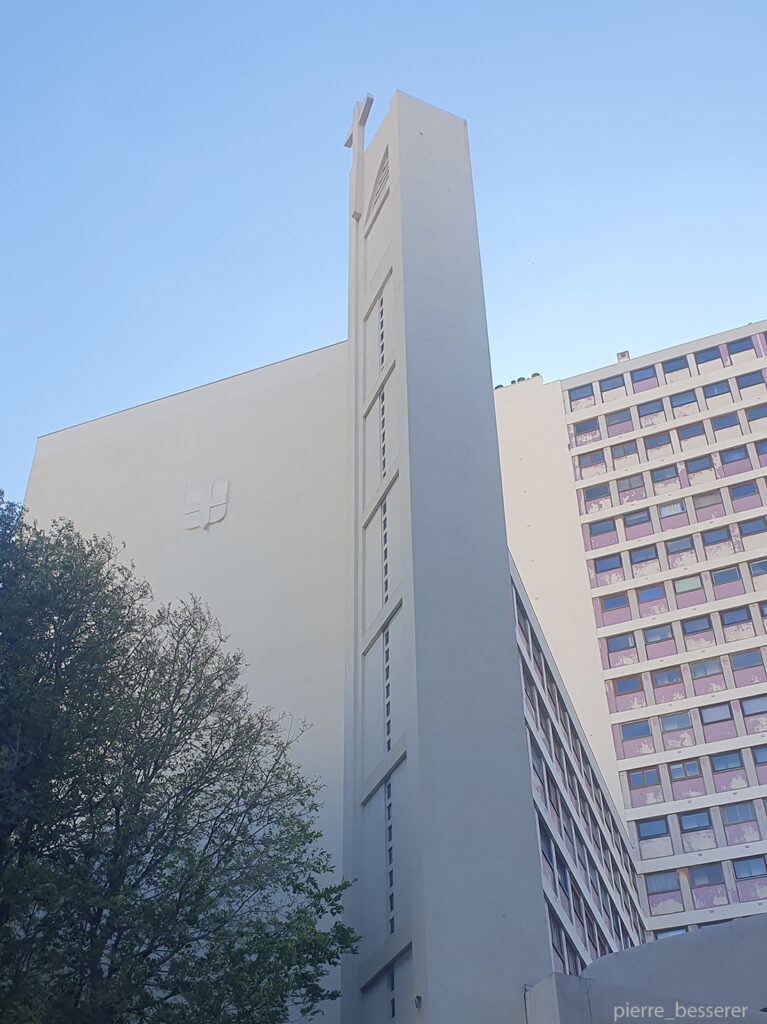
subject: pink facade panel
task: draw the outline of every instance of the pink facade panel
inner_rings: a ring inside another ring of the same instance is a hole
[[[737,886],[740,902],[744,903],[763,899],[767,898],[767,876],[744,879],[737,882]]]
[[[659,563],[657,559],[647,561],[638,563],[632,566],[633,574],[634,578],[643,578],[654,574],[658,572],[660,568]]]
[[[627,650],[608,653],[605,648],[603,652],[603,663],[604,667],[609,667],[613,668],[635,664],[639,661],[636,648],[631,648]],[[604,655],[607,654],[607,664],[604,666]]]
[[[702,695],[726,689],[727,685],[723,674],[714,674],[709,676],[700,677],[693,680],[693,687],[696,695]]]
[[[579,491],[582,497],[583,511],[587,513],[610,509],[612,506],[611,496],[609,494],[598,498],[586,499],[583,496],[583,491]]]
[[[692,888],[693,902],[696,910],[708,909],[725,905],[729,903],[729,900],[725,884],[716,884]]]
[[[683,800],[705,795],[706,789],[704,778],[699,777],[674,781],[671,784],[672,793],[675,800]]]
[[[648,522],[626,527],[625,531],[627,540],[631,540],[650,535],[655,531],[651,522]]]
[[[715,789],[718,793],[730,792],[734,792],[748,787],[748,780],[745,771],[741,768],[731,770],[719,772],[715,772],[713,776]]]
[[[620,503],[624,504],[635,501],[644,500],[646,497],[646,491],[644,487],[639,487],[620,492]]]
[[[669,516],[665,517],[660,520],[661,530],[664,531],[680,528],[689,524],[688,516],[686,512],[682,512]]]
[[[706,601],[705,592],[702,587],[696,590],[684,592],[675,595],[677,609],[693,607]]]
[[[625,577],[622,567],[601,573],[594,572],[592,562],[589,567],[590,573],[594,573],[592,586],[601,587],[623,582],[625,581]]]
[[[678,490],[682,485],[678,476],[665,480],[655,481],[653,485],[655,494],[658,495],[668,492]]]
[[[638,394],[658,387],[659,383],[657,377],[651,377],[644,380],[633,382],[633,392]]]
[[[675,569],[687,566],[693,566],[697,564],[697,556],[694,550],[672,553],[668,554],[669,569]]]
[[[632,807],[639,807],[650,806],[664,801],[664,797],[661,785],[655,786],[647,786],[631,790],[631,803]]]
[[[648,660],[668,656],[677,653],[676,642],[672,639],[646,645],[646,656]]]
[[[745,587],[742,580],[737,579],[713,586],[714,594],[716,599],[721,599],[738,596],[742,595],[745,591]]]
[[[737,729],[734,721],[728,720],[729,721],[716,722],[703,725],[703,731],[706,742],[714,742],[734,738],[737,734]]]
[[[657,600],[641,602],[639,605],[639,611],[640,617],[647,617],[667,612],[669,609],[667,598],[662,598]]]
[[[608,701],[611,706],[611,711],[620,712],[636,709],[647,705],[646,697],[644,691],[638,691],[634,693],[615,695],[612,698],[612,702]]]
[[[687,651],[693,651],[712,646],[715,642],[713,630],[705,630],[705,631],[685,637],[685,646]]]
[[[731,625],[726,625],[722,628],[725,641],[732,642],[749,638],[755,636],[755,628],[752,622],[744,622]]]
[[[767,732],[767,714],[757,714],[745,718],[746,729],[749,735],[754,735],[763,732]]]
[[[757,764],[755,767],[757,779],[761,785],[767,785],[767,764]]]
[[[723,466],[723,474],[727,477],[750,471],[752,467],[749,459],[744,459],[729,463],[728,463]]]
[[[682,681],[672,684],[653,688],[654,698],[656,704],[663,704],[686,698],[686,693],[684,685]]]
[[[651,916],[661,915],[671,914],[683,911],[684,909],[681,893],[677,892],[654,894],[649,894],[648,898]]]
[[[694,731],[690,728],[685,729],[670,731],[663,734],[663,744],[665,750],[673,750],[680,749],[694,745],[695,741]]]
[[[619,758],[626,758],[639,756],[656,752],[652,735],[624,740],[621,735],[619,725],[613,725],[613,731],[614,745]]]
[[[760,841],[761,835],[759,827],[756,821],[726,825],[724,827],[728,845],[739,845],[747,843]]]
[[[696,518],[697,522],[705,522],[724,516],[726,513],[723,504],[704,507],[696,510]]]
[[[687,853],[698,852],[708,850],[715,848],[717,844],[713,829],[701,829],[687,833],[683,833],[681,837],[682,849]]]
[[[595,405],[595,398],[592,394],[583,398],[575,399],[570,401],[570,410],[575,411],[592,407]]]
[[[629,420],[611,425],[607,427],[607,435],[611,437],[619,435],[633,430],[633,423]]]
[[[761,499],[758,493],[750,495],[746,495],[742,497],[732,499],[733,508],[735,512],[745,511],[754,508],[761,507]]]
[[[739,669],[735,669],[733,674],[736,686],[741,687],[767,681],[767,672],[762,664],[756,666]]]
[[[620,623],[631,619],[632,615],[630,607],[627,604],[626,606],[599,612],[602,624],[609,625]]]
[[[587,549],[597,549],[611,546],[618,542],[618,535],[616,531],[613,531],[592,536],[589,533],[588,528],[584,525],[584,542]]]

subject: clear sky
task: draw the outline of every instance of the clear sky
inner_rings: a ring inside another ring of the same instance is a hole
[[[764,0],[540,0],[462,3],[391,0],[379,4],[243,0],[7,1],[0,6],[0,234],[0,351],[2,355],[0,487],[17,500],[23,493],[37,435],[345,338],[348,156],[343,144],[354,101],[371,92],[377,97],[369,124],[373,131],[397,88],[468,118],[495,383],[539,371],[549,380],[610,362],[622,348],[636,355],[767,317],[767,5]]]

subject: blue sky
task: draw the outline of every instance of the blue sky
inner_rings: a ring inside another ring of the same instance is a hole
[[[443,3],[391,0],[386,4],[167,0],[23,2],[0,9],[0,236],[0,350],[2,354],[0,485],[11,498],[21,499],[37,435],[340,340],[346,333],[346,194],[349,154],[342,146],[354,101],[369,91],[377,97],[369,124],[374,129],[397,87],[468,118],[495,383],[539,371],[548,380],[609,362],[624,348],[636,355],[767,317],[767,63],[767,6],[762,0],[613,2]]]

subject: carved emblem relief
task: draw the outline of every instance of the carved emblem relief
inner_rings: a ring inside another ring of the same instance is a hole
[[[199,487],[188,488],[184,511],[184,525],[187,530],[206,529],[212,524],[219,522],[226,516],[228,507],[228,493],[229,481],[223,481]]]

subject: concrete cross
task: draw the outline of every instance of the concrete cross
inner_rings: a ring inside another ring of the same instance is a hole
[[[228,480],[208,485],[204,487],[188,490],[184,513],[184,524],[186,529],[190,530],[198,528],[206,529],[212,524],[221,521],[227,513],[228,501]]]

